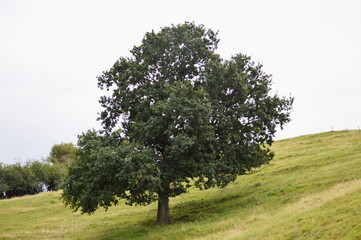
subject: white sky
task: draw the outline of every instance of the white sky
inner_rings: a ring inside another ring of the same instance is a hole
[[[357,129],[361,124],[361,66],[361,0],[285,0],[281,1],[259,0],[248,1],[242,0],[213,1],[209,0],[157,1],[129,1],[23,0],[0,0],[0,161],[6,163],[46,157],[54,144],[65,142],[76,143],[78,134],[91,128],[100,128],[96,120],[100,107],[97,100],[102,93],[98,90],[96,77],[109,68],[121,56],[126,56],[134,45],[138,45],[146,32],[190,20],[219,32],[220,43],[218,52],[224,59],[240,52],[251,56],[254,61],[263,63],[266,72],[273,75],[273,88],[283,95],[292,94],[295,98],[292,120],[283,131],[276,134],[277,139],[332,130]]]

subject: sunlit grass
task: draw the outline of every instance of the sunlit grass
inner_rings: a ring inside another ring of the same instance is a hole
[[[272,148],[276,154],[275,159],[256,173],[239,177],[236,182],[223,189],[212,189],[203,191],[192,189],[186,194],[171,199],[171,212],[173,224],[165,226],[155,226],[156,204],[145,207],[131,207],[123,204],[110,208],[107,213],[102,208],[90,216],[72,212],[61,204],[59,192],[46,193],[0,201],[0,239],[200,239],[361,239],[361,177],[361,131],[340,131],[299,137],[276,142]]]

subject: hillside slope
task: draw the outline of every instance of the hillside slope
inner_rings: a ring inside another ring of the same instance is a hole
[[[29,196],[0,201],[0,239],[172,239],[316,239],[361,239],[361,131],[340,131],[304,136],[275,142],[273,148],[277,156],[271,163],[253,174],[241,176],[233,183],[223,189],[213,189],[202,191],[191,189],[189,193],[171,199],[171,213],[175,223],[165,226],[154,226],[156,215],[156,203],[146,207],[130,207],[122,204],[111,208],[106,213],[102,209],[90,216],[72,212],[63,206],[59,199],[60,192],[45,193],[34,196]]]

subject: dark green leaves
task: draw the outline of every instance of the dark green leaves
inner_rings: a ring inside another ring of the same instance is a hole
[[[128,204],[142,204],[149,203],[154,200],[156,192],[160,185],[159,172],[156,166],[156,157],[154,152],[150,149],[139,147],[121,139],[119,135],[107,135],[94,131],[89,131],[79,137],[79,158],[70,166],[68,175],[64,184],[64,192],[62,196],[65,204],[69,205],[76,210],[81,207],[83,213],[93,213],[99,206],[107,208],[113,204],[118,204],[118,198],[126,198]]]
[[[161,196],[176,196],[184,192],[193,182],[198,188],[223,187],[235,180],[237,175],[247,173],[273,159],[273,153],[269,150],[277,125],[281,126],[289,121],[293,99],[270,95],[272,81],[271,76],[263,72],[262,65],[253,63],[248,56],[239,54],[224,62],[215,51],[219,41],[215,32],[191,23],[162,28],[157,34],[153,31],[146,34],[141,44],[131,49],[132,57],[119,59],[110,70],[104,72],[98,79],[99,88],[108,92],[99,100],[103,109],[99,117],[105,131],[90,131],[80,136],[78,159],[71,167],[64,189],[63,200],[76,209],[81,208],[83,212],[91,213],[101,206],[106,208],[113,204],[117,204],[119,198],[125,198],[129,204],[148,204]]]

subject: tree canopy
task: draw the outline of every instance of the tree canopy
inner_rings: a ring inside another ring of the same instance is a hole
[[[84,213],[92,213],[99,207],[107,208],[118,203],[120,198],[126,199],[127,204],[147,204],[158,200],[158,210],[157,223],[161,224],[170,222],[169,207],[169,197],[174,197],[184,193],[192,184],[201,189],[216,187],[223,187],[235,180],[238,175],[244,174],[270,161],[274,155],[270,150],[276,128],[290,121],[290,115],[293,99],[271,94],[272,77],[264,72],[261,64],[254,63],[249,56],[241,54],[234,55],[230,60],[223,60],[216,52],[219,41],[215,32],[200,25],[186,23],[163,28],[158,32],[151,31],[146,34],[139,46],[135,46],[131,51],[132,57],[122,57],[107,71],[98,77],[98,87],[106,92],[99,101],[104,110],[98,115],[104,129],[99,131],[91,130],[79,136],[79,145],[78,157],[70,167],[64,186],[63,199],[65,204]]]
[[[67,165],[68,164],[72,162],[75,158],[77,149],[78,148],[71,143],[61,143],[59,144],[54,144],[51,149],[50,154],[47,160],[52,163],[54,164],[58,163]]]

